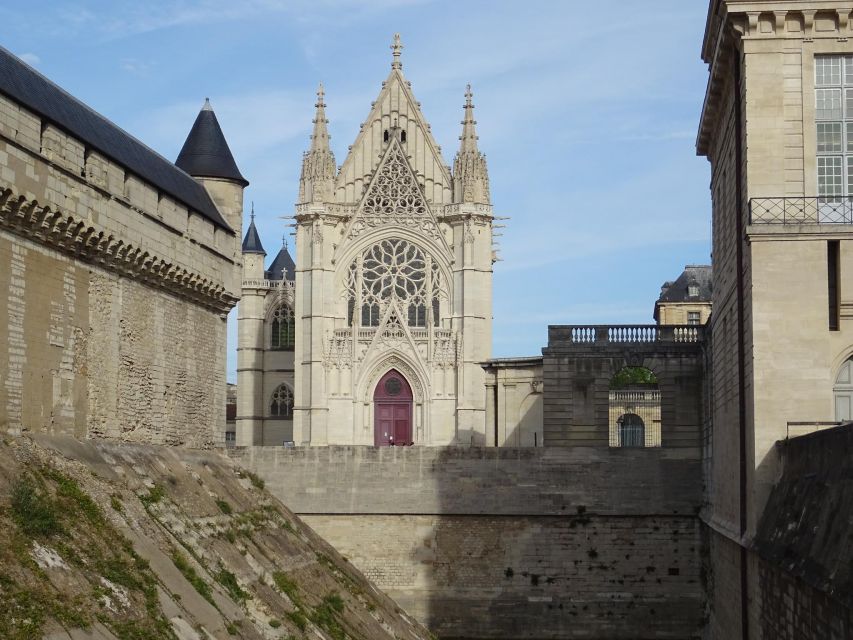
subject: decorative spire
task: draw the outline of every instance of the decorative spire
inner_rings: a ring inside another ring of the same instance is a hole
[[[399,33],[395,33],[393,37],[392,43],[390,48],[392,49],[392,69],[402,69],[401,54],[403,47]]]
[[[254,203],[255,202],[251,201],[251,211],[250,216],[251,220],[251,224],[254,224],[255,215],[254,208]]]
[[[476,133],[476,120],[474,120],[473,113],[474,106],[472,101],[473,97],[470,83],[466,87],[464,111],[464,117],[462,122],[463,128],[462,134],[459,139],[461,140],[460,151],[464,152],[471,151],[478,151],[477,141],[478,137]]]
[[[490,204],[489,183],[485,155],[479,152],[477,141],[478,137],[476,133],[476,121],[473,116],[473,96],[470,83],[466,87],[462,135],[460,137],[460,147],[454,162],[453,173],[453,203],[464,203]]]
[[[209,97],[205,97],[205,102],[202,108],[203,111],[213,111],[212,107],[210,103]]]
[[[336,170],[336,163],[329,144],[330,138],[327,127],[328,122],[325,112],[325,94],[323,86],[320,82],[317,93],[316,112],[313,121],[313,129],[310,150],[304,154],[300,182],[299,203],[314,202],[323,202],[331,197]]]

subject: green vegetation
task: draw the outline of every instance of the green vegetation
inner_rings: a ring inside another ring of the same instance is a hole
[[[28,477],[20,477],[13,485],[11,493],[11,508],[13,519],[23,533],[29,536],[50,536],[58,534],[63,530],[54,506],[49,498],[42,493],[38,491],[34,482]]]
[[[233,509],[227,501],[220,499],[216,499],[215,501],[221,512],[226,515],[229,515],[233,513]]]
[[[195,569],[189,562],[185,556],[175,549],[172,555],[172,560],[175,566],[184,576],[201,596],[211,604],[215,606],[210,585],[199,576]]]
[[[234,601],[241,603],[252,597],[240,587],[235,575],[223,567],[213,576],[225,589]]]
[[[311,621],[330,635],[333,640],[345,640],[346,634],[338,618],[338,614],[342,612],[344,608],[344,602],[337,593],[333,592],[326,596],[310,616]]]
[[[298,585],[283,572],[277,571],[272,574],[273,580],[279,590],[283,593],[287,595],[290,600],[297,608],[301,608],[302,604],[298,591]]]
[[[90,628],[96,618],[121,640],[155,640],[175,638],[170,625],[160,610],[156,580],[146,561],[136,554],[131,543],[109,524],[100,508],[74,478],[53,468],[33,466],[12,483],[8,510],[0,509],[0,567],[15,566],[19,569],[12,575],[0,571],[0,599],[3,603],[3,613],[0,617],[0,637],[15,640],[29,640],[42,637],[42,627],[50,621],[55,621],[67,629]],[[34,538],[42,540],[50,553],[57,552],[64,562],[73,566],[92,589],[74,595],[57,589],[32,558]],[[112,590],[103,584],[104,579],[126,591],[128,603],[118,615],[104,608],[101,599],[113,597]],[[4,515],[12,521],[8,525],[3,521]]]
[[[271,619],[270,619],[268,623],[270,627],[274,628],[278,628],[280,627],[282,623],[277,619],[273,618]]]
[[[120,497],[116,494],[112,494],[110,498],[110,504],[112,509],[120,513],[123,511],[123,504]]]
[[[162,485],[156,484],[150,488],[148,494],[140,495],[139,498],[143,505],[147,508],[153,504],[160,502],[166,496],[165,490]]]
[[[658,381],[654,373],[649,369],[642,367],[625,367],[614,375],[610,382],[610,390],[621,389],[633,385],[656,385]]]
[[[238,471],[238,476],[242,478],[248,477],[252,485],[259,490],[263,490],[265,486],[265,481],[256,474],[248,470],[242,469]]]
[[[300,609],[290,612],[288,612],[285,614],[288,618],[299,630],[304,632],[307,627],[307,619]]]

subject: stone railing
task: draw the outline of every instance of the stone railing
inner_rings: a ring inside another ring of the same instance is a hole
[[[295,284],[291,281],[259,279],[244,279],[242,282],[242,288],[258,288],[275,289],[282,288],[293,289]]]
[[[831,197],[787,197],[753,198],[749,201],[750,213],[750,224],[795,225],[812,225],[816,224],[836,225],[853,224],[853,197],[847,196],[833,196]]]
[[[609,401],[612,403],[660,403],[661,397],[660,391],[656,390],[615,390],[609,392]]]
[[[558,332],[560,338],[567,338],[571,344],[588,344],[592,345],[615,344],[683,343],[701,343],[704,339],[704,326],[700,325],[572,325],[570,326],[552,326],[548,328],[550,333]]]
[[[379,327],[361,327],[356,329],[356,336],[359,341],[371,341]],[[410,327],[409,330],[412,337],[415,341],[426,341],[429,337],[429,329],[425,328],[414,328]],[[433,335],[436,340],[446,340],[452,338],[453,334],[452,330],[446,329],[433,329]],[[348,338],[352,336],[352,328],[341,328],[333,330],[335,338]]]

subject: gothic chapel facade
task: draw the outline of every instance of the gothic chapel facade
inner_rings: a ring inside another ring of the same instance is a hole
[[[296,214],[295,285],[283,296],[271,282],[251,331],[240,314],[241,345],[254,340],[255,349],[266,349],[268,340],[259,335],[272,332],[271,312],[289,318],[277,308],[290,304],[294,324],[292,438],[296,445],[354,444],[383,446],[412,445],[485,444],[485,373],[480,364],[491,358],[493,219],[485,157],[478,150],[471,91],[466,93],[461,141],[452,170],[446,164],[402,70],[400,36],[394,36],[392,69],[343,164],[338,168],[329,144],[323,90],[319,91],[310,150],[304,154]],[[257,384],[257,371],[238,378],[243,407],[238,407],[238,443],[249,445],[265,441],[257,419],[273,408],[272,383]],[[247,341],[244,332],[256,336]]]

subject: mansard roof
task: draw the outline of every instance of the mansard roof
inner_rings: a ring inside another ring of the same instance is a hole
[[[208,98],[206,99],[176,160],[175,164],[191,176],[221,178],[236,181],[244,187],[249,184],[241,174],[238,168]]]
[[[710,302],[712,293],[712,267],[708,265],[687,265],[676,281],[665,283],[662,288],[658,303],[689,302]],[[689,296],[689,286],[698,286],[698,294],[694,296]]]
[[[258,231],[254,223],[254,214],[252,214],[251,220],[245,236],[242,243],[242,253],[256,253],[266,255],[266,253],[262,246]]]
[[[286,244],[283,244],[282,247],[266,272],[265,277],[269,280],[283,280],[285,274],[287,280],[291,281],[295,280],[295,263],[289,252]],[[282,273],[286,270],[286,274]]]
[[[203,186],[182,170],[104,117],[68,93],[5,49],[0,46],[0,93],[37,114],[45,121],[54,125],[122,166],[126,169],[203,216],[219,227],[232,232]]]

